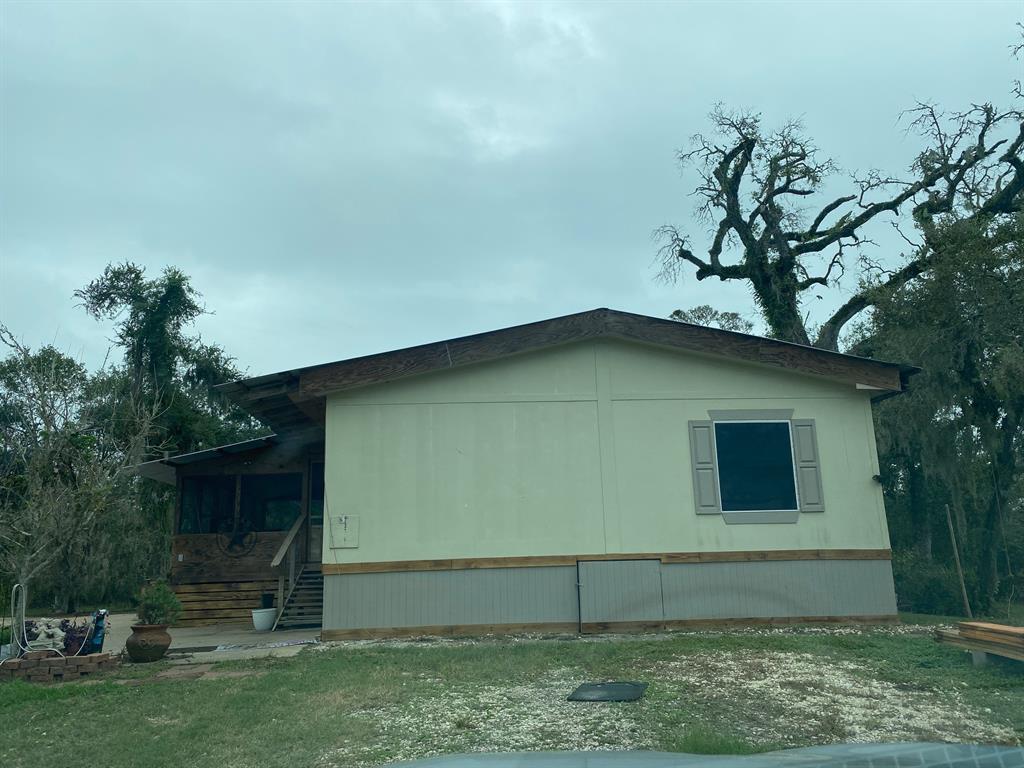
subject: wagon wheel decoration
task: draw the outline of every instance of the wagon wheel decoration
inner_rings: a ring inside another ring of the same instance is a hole
[[[235,520],[231,527],[219,531],[216,539],[219,550],[227,557],[235,558],[247,555],[255,548],[258,537],[257,533],[251,530],[247,531],[241,529],[239,521]]]

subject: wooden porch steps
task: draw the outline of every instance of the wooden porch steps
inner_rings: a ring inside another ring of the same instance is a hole
[[[192,626],[204,626],[216,624],[251,624],[251,610],[261,607],[262,594],[275,594],[277,587],[276,580],[259,581],[213,582],[177,585],[172,587],[182,604],[183,612],[175,626],[185,627]]]
[[[286,603],[284,611],[277,625],[277,629],[289,629],[315,627],[322,627],[323,601],[323,575],[318,564],[306,566],[299,578],[294,591]]]

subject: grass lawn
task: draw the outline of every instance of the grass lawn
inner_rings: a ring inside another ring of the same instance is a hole
[[[908,625],[885,628],[810,627],[587,638],[351,643],[308,650],[292,658],[216,664],[201,677],[166,677],[168,664],[127,667],[101,680],[40,687],[23,683],[0,684],[0,766],[69,765],[98,760],[105,766],[371,766],[440,753],[491,750],[635,748],[703,752],[745,752],[839,741],[941,740],[1017,744],[1024,738],[1024,665],[1008,663],[974,669],[967,654],[933,643],[929,627]],[[580,682],[605,678],[649,681],[647,697],[635,704],[568,703],[564,697]]]

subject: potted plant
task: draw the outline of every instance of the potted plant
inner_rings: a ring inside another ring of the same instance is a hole
[[[171,638],[167,631],[167,627],[178,619],[182,608],[179,600],[166,582],[160,581],[144,587],[139,594],[138,611],[139,623],[131,626],[132,634],[125,643],[130,660],[137,663],[157,661],[162,658],[171,644]]]

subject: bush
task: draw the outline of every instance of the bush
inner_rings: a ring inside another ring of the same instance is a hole
[[[175,623],[180,615],[182,610],[181,603],[166,582],[158,581],[143,588],[140,592],[138,602],[138,616],[141,624],[154,625],[165,625]]]
[[[944,566],[929,560],[914,551],[894,551],[892,562],[898,608],[902,611],[931,614],[948,615],[961,615],[963,608],[958,579],[954,568]]]

